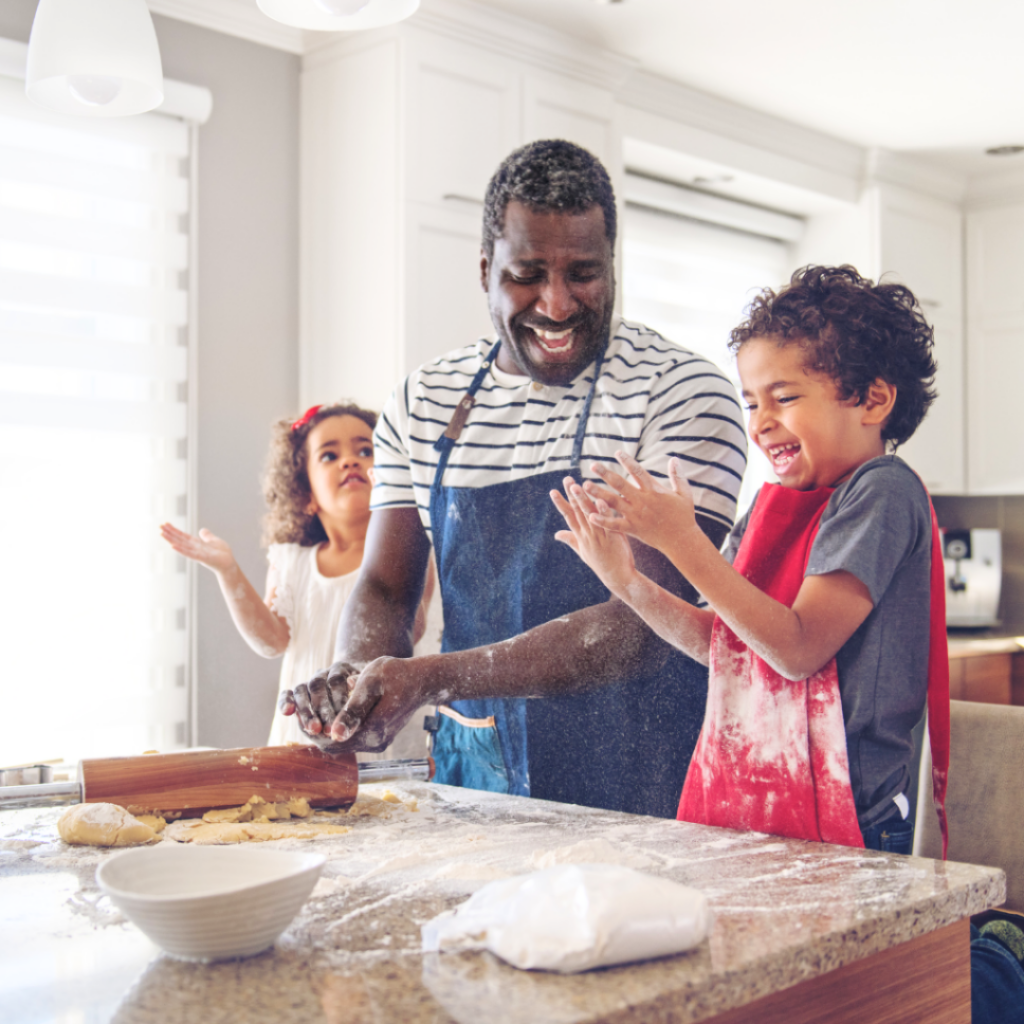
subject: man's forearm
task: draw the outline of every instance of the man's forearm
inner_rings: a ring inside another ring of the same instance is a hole
[[[361,667],[378,657],[387,656],[407,658],[412,655],[415,612],[419,602],[413,603],[413,614],[409,615],[404,607],[398,606],[387,590],[364,575],[357,583],[342,612],[335,647],[334,660],[347,662],[355,667]]]
[[[541,697],[586,692],[658,668],[672,650],[621,600],[612,596],[608,601],[562,616],[504,642],[461,652],[416,658],[417,672],[422,672],[428,697],[439,702],[486,697]],[[644,574],[676,596],[692,602],[697,594],[662,555],[642,545],[634,545],[635,564]],[[701,529],[717,547],[725,537],[725,526],[698,516]]]
[[[585,692],[633,676],[642,668],[654,668],[664,659],[669,650],[624,603],[615,598],[543,624],[506,641],[465,651],[421,657],[415,661],[430,699],[440,703],[489,697],[546,697]]]

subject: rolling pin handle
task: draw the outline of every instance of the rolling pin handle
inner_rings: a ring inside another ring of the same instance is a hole
[[[58,782],[56,783],[27,784],[5,787],[0,787],[0,808],[56,806],[79,803],[83,799],[79,782]]]
[[[432,757],[422,759],[404,759],[361,762],[358,766],[359,783],[380,782],[398,780],[429,780],[434,775],[434,763]]]

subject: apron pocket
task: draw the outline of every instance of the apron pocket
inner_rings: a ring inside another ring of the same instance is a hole
[[[508,777],[501,750],[494,717],[478,719],[467,718],[451,708],[439,706],[439,727],[433,738],[431,754],[435,762],[434,782],[500,793],[508,793]]]

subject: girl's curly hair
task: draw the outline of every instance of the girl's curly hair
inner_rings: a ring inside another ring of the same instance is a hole
[[[313,415],[301,422],[288,417],[277,420],[272,427],[272,436],[262,480],[263,493],[268,510],[264,518],[262,544],[266,546],[275,543],[297,543],[303,546],[314,546],[328,539],[318,516],[306,511],[312,497],[307,470],[307,439],[313,428],[325,419],[337,416],[353,416],[365,422],[372,432],[378,415],[349,401],[321,406]]]
[[[858,404],[865,402],[871,383],[880,378],[896,388],[895,407],[883,427],[882,439],[899,446],[913,435],[935,398],[934,379],[937,368],[933,356],[933,330],[926,321],[912,292],[901,284],[876,284],[860,275],[851,265],[836,267],[808,266],[796,271],[788,284],[778,292],[766,288],[748,307],[746,320],[732,331],[729,347],[734,354],[748,341],[758,336],[784,344],[797,343],[806,351],[806,368],[831,378],[843,400],[856,396]]]

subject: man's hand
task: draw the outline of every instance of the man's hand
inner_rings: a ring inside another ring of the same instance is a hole
[[[284,715],[297,715],[301,730],[319,745],[323,746],[332,742],[330,735],[331,725],[348,700],[350,689],[349,682],[359,675],[359,667],[340,660],[317,675],[307,683],[301,684],[293,690],[283,690],[279,697],[278,706]]]
[[[331,742],[344,744],[348,749],[377,752],[385,749],[418,708],[433,701],[427,682],[431,674],[427,667],[436,662],[436,655],[410,659],[382,657],[370,663],[354,681],[346,703],[330,727]]]

